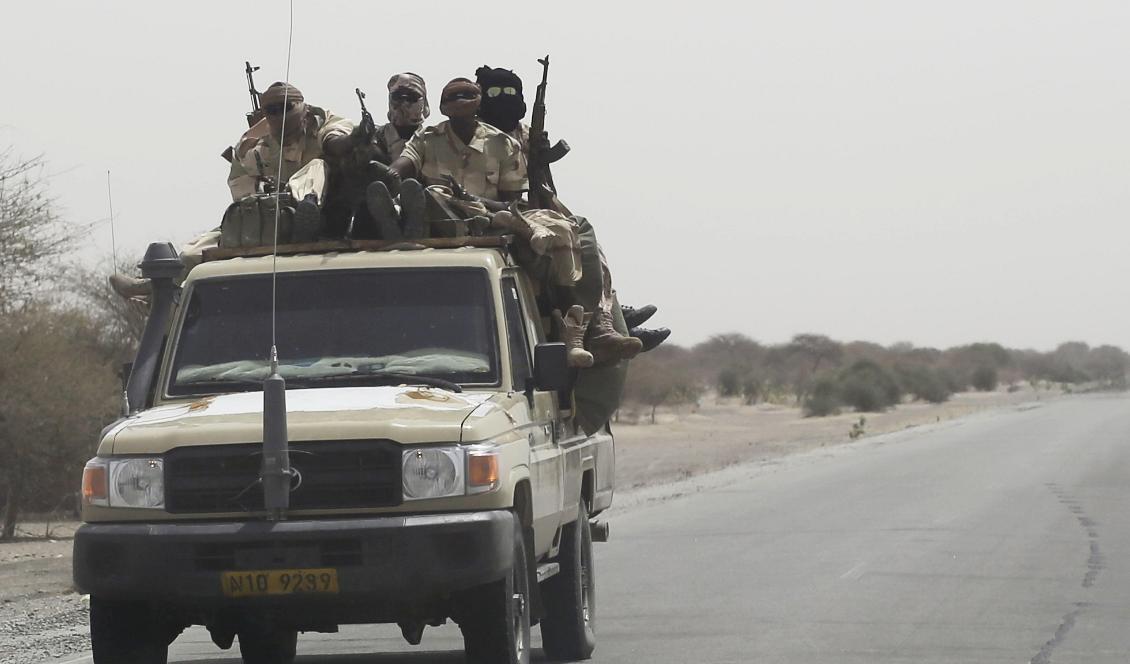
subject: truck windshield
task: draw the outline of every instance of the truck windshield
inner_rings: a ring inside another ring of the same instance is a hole
[[[499,381],[492,297],[486,272],[478,268],[426,269],[388,269],[332,270],[278,274],[277,343],[281,375],[294,387],[412,383],[412,375],[456,383],[494,384]],[[203,280],[192,285],[175,351],[168,393],[174,396],[257,390],[268,372],[271,337],[271,279],[270,274]]]

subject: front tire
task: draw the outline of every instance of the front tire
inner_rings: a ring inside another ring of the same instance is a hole
[[[91,596],[90,601],[90,630],[93,660],[94,664],[167,664],[168,644],[176,637],[160,620],[148,603],[107,600]]]
[[[528,664],[530,653],[530,590],[526,546],[520,524],[515,517],[513,563],[510,573],[503,579],[479,587],[471,591],[466,598],[466,610],[459,623],[464,639],[467,660],[473,664]]]
[[[596,594],[591,531],[586,504],[582,499],[579,506],[577,520],[563,529],[562,540],[558,561],[560,572],[542,584],[542,596],[546,612],[541,624],[543,647],[546,656],[554,660],[572,661],[589,659],[595,648],[595,630]]]
[[[297,630],[273,629],[269,630],[257,629],[250,629],[238,632],[239,648],[244,664],[291,664],[296,656]]]

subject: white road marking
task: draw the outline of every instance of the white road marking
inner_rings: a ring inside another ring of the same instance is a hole
[[[849,570],[840,577],[842,579],[858,580],[862,576],[867,565],[865,562],[857,565]]]

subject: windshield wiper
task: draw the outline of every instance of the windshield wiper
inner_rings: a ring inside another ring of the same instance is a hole
[[[304,384],[308,383],[342,381],[362,381],[374,379],[386,379],[398,383],[424,385],[441,388],[458,393],[463,391],[461,386],[454,382],[434,377],[409,373],[367,369],[363,367],[348,373],[334,374],[322,376],[289,377],[286,381]]]

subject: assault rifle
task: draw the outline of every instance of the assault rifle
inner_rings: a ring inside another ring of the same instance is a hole
[[[532,207],[541,208],[555,208],[556,190],[549,165],[564,157],[571,149],[563,139],[550,147],[545,129],[545,118],[546,112],[545,99],[549,66],[549,54],[543,59],[537,59],[543,68],[543,77],[537,88],[534,106],[532,110],[528,151],[529,202]]]
[[[258,66],[252,66],[249,61],[245,61],[245,73],[247,81],[248,90],[251,100],[252,110],[245,114],[249,129],[265,117],[260,105],[259,92],[256,90],[253,78],[254,72],[259,70]],[[234,160],[234,151],[233,147],[229,146],[224,151],[221,156],[230,163]]]
[[[366,94],[358,88],[354,89],[360,103],[361,115],[361,134],[365,144],[370,143],[376,132],[376,126],[373,118],[367,108],[365,102]]]

